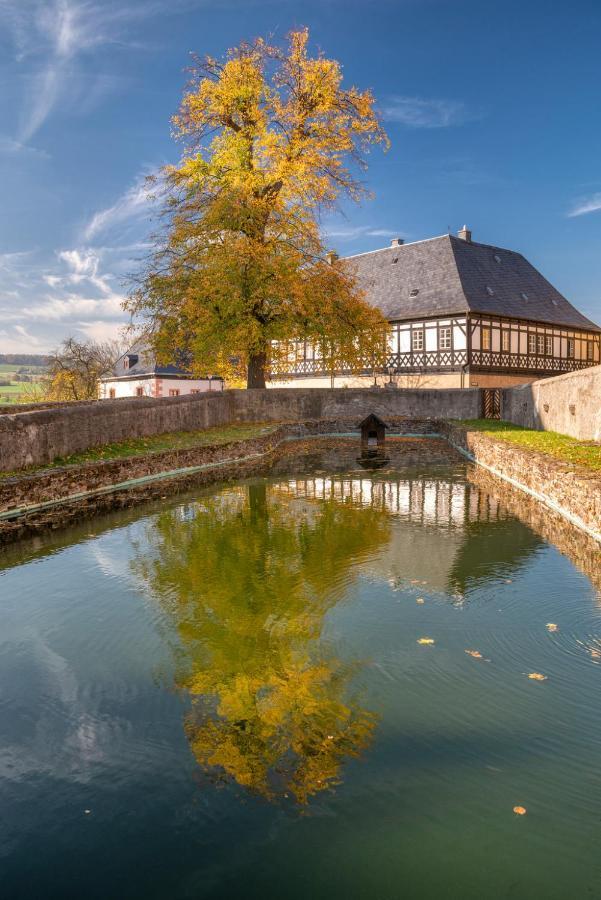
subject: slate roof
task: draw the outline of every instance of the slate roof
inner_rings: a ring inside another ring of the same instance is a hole
[[[346,258],[368,300],[382,311],[389,321],[461,314],[469,311],[525,319],[552,324],[597,331],[601,329],[578,311],[518,252],[465,240],[449,234],[435,238],[391,247]]]
[[[155,356],[144,342],[139,342],[128,349],[115,363],[111,371],[104,375],[101,381],[109,381],[118,378],[132,378],[144,376],[187,378],[210,378],[217,379],[217,376],[193,376],[187,369],[172,364],[166,365],[157,365]],[[137,361],[126,368],[124,362],[127,356],[138,356]]]

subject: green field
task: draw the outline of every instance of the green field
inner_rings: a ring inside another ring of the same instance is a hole
[[[0,404],[27,402],[30,398],[32,390],[39,383],[39,379],[44,371],[44,366],[26,365],[20,366],[13,364],[0,363],[0,382],[5,381],[11,382],[8,384],[0,384]],[[17,381],[17,375],[30,377],[33,381]]]

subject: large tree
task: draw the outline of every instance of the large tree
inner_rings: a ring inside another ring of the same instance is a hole
[[[319,214],[334,207],[342,195],[358,201],[365,192],[356,174],[363,167],[370,144],[388,144],[369,91],[342,88],[342,71],[337,61],[307,54],[308,31],[292,31],[284,49],[260,39],[229,51],[224,61],[210,58],[198,61],[174,123],[175,134],[186,145],[180,165],[165,168],[158,180],[164,199],[164,220],[151,255],[126,305],[151,336],[159,357],[167,358],[177,351],[190,351],[195,370],[226,373],[233,356],[246,368],[248,387],[264,387],[266,370],[280,343],[292,338],[311,340],[327,358],[335,346],[340,365],[349,369],[370,368],[375,354],[382,350],[385,323],[380,314],[365,302],[350,272],[339,262],[328,261],[319,231]]]

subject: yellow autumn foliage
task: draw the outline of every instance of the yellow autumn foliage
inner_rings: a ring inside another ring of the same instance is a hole
[[[214,372],[230,377],[246,370],[249,387],[263,387],[268,366],[284,351],[279,342],[302,338],[314,343],[327,368],[365,369],[381,362],[385,351],[385,320],[365,301],[352,275],[342,262],[328,264],[318,225],[321,212],[334,208],[341,195],[357,201],[366,193],[353,171],[365,166],[366,154],[373,144],[387,145],[387,138],[378,120],[371,92],[342,87],[342,71],[338,62],[308,53],[308,30],[292,31],[285,47],[274,46],[261,39],[232,48],[223,61],[208,57],[198,62],[173,124],[175,135],[185,143],[180,165],[165,167],[155,187],[163,198],[164,225],[148,263],[126,305],[149,335],[161,359],[168,360],[177,352],[188,351],[194,372]]]

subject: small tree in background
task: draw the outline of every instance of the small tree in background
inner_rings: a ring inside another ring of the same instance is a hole
[[[174,123],[176,135],[187,145],[180,166],[165,168],[159,181],[164,193],[164,229],[126,306],[149,334],[160,359],[167,361],[177,350],[191,351],[194,372],[230,375],[230,358],[235,357],[246,371],[248,387],[263,387],[275,342],[297,338],[323,342],[345,349],[343,362],[349,370],[359,368],[376,343],[381,347],[386,320],[363,299],[350,272],[340,263],[329,266],[319,230],[318,214],[334,207],[341,195],[357,201],[366,193],[350,169],[365,168],[365,154],[372,144],[388,144],[375,112],[372,93],[343,88],[340,64],[323,56],[311,57],[307,53],[308,31],[292,31],[284,49],[260,39],[229,51],[223,62],[209,57],[198,63]]]
[[[47,373],[44,378],[43,399],[59,401],[98,399],[98,379],[109,371],[123,351],[122,345],[116,341],[99,342],[93,341],[78,341],[72,336],[63,341],[58,350],[50,356]]]

